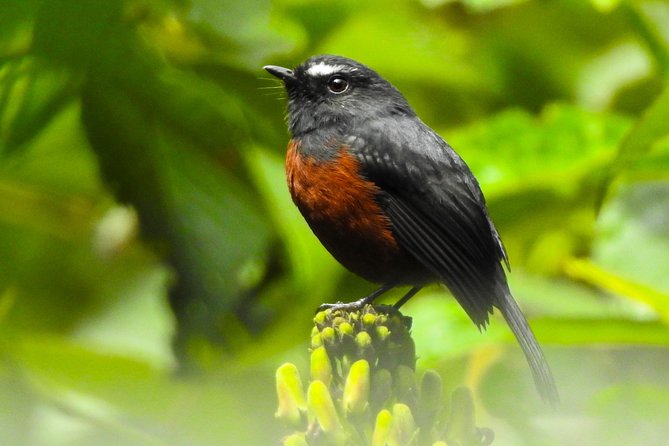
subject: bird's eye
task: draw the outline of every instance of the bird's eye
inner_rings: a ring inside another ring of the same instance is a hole
[[[335,94],[340,94],[346,91],[349,87],[349,83],[343,76],[339,75],[334,75],[330,77],[327,84],[329,91]]]

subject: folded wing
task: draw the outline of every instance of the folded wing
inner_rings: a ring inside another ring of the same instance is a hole
[[[495,306],[500,310],[519,342],[531,368],[536,385],[543,398],[553,404],[558,402],[557,390],[549,367],[528,323],[510,293],[502,263],[508,264],[506,253],[497,232],[488,215],[483,197],[478,184],[466,165],[447,143],[427,127],[421,129],[429,133],[429,138],[420,138],[424,146],[416,147],[416,139],[402,126],[404,132],[400,135],[394,128],[379,122],[366,137],[350,138],[349,143],[364,167],[364,173],[382,189],[377,199],[391,222],[392,231],[399,244],[411,254],[446,285],[475,324],[484,329]],[[425,125],[416,120],[415,126]]]

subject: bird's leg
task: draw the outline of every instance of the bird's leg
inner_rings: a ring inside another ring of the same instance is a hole
[[[393,305],[393,308],[397,310],[403,305],[412,297],[418,292],[422,289],[422,286],[414,286],[398,301]]]
[[[316,311],[321,311],[327,309],[332,309],[334,310],[341,309],[350,311],[360,309],[366,305],[372,303],[375,299],[396,286],[394,283],[391,283],[383,285],[368,295],[358,300],[347,303],[340,302],[334,303],[327,303],[321,304]]]

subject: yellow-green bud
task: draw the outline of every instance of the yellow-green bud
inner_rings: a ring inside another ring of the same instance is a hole
[[[323,345],[323,341],[321,336],[319,332],[318,334],[312,336],[311,339],[311,348],[314,349],[319,347]]]
[[[417,421],[420,426],[429,426],[433,424],[437,415],[442,408],[442,401],[441,397],[442,391],[442,381],[438,373],[433,370],[427,370],[422,377],[420,390],[419,405],[417,416]]]
[[[494,434],[492,430],[485,428],[477,428],[475,424],[475,409],[472,395],[470,389],[462,387],[457,389],[453,392],[452,399],[451,412],[447,423],[446,440],[448,444],[477,445],[487,445],[491,444],[494,438]]]
[[[342,335],[352,336],[353,334],[353,326],[348,322],[341,322],[343,323],[339,324],[338,329],[339,333]]]
[[[295,433],[288,436],[283,439],[282,446],[308,446],[304,433]]]
[[[321,381],[316,380],[311,383],[308,390],[308,408],[310,416],[318,423],[323,432],[334,438],[344,435],[343,427],[340,421],[332,399],[327,386]]]
[[[398,400],[413,407],[415,407],[417,400],[417,388],[415,372],[410,367],[403,365],[398,365],[395,371],[394,378],[394,393]]]
[[[373,326],[375,323],[377,318],[375,314],[369,313],[365,313],[362,317],[362,322],[367,326]]]
[[[346,379],[342,401],[345,414],[350,414],[357,415],[365,412],[369,405],[370,381],[370,372],[369,363],[365,360],[359,360],[352,364]]]
[[[372,339],[368,332],[364,331],[361,331],[356,334],[355,339],[356,344],[363,350],[368,347],[372,345]]]
[[[393,380],[390,371],[386,369],[379,369],[373,374],[370,400],[372,405],[372,410],[375,411],[383,407],[390,398],[392,393]]]
[[[390,437],[388,439],[389,446],[402,446],[411,444],[414,437],[417,433],[416,426],[410,408],[404,404],[398,403],[393,406],[393,412],[392,410],[393,420]]]
[[[385,326],[377,326],[376,329],[376,333],[380,340],[385,340],[390,334],[390,330]]]
[[[452,395],[452,401],[451,410],[448,422],[447,440],[450,442],[456,442],[462,444],[469,444],[472,438],[476,438],[477,432],[475,421],[475,409],[472,395],[470,390],[464,387],[460,387],[455,390]]]
[[[305,397],[299,372],[295,365],[290,363],[286,363],[279,367],[276,372],[276,387],[278,399],[278,408],[275,414],[276,417],[290,424],[298,424],[301,419],[301,413],[305,411],[307,406]]]
[[[384,409],[379,412],[377,416],[375,425],[372,437],[372,446],[387,446],[391,431],[393,423],[393,417],[389,410]]]
[[[319,325],[323,323],[326,319],[327,315],[330,310],[328,309],[329,310],[320,311],[315,315],[313,320],[315,325]]]
[[[337,316],[333,318],[331,323],[332,325],[332,326],[336,327],[347,321],[344,317],[340,316]]]
[[[329,386],[332,379],[332,365],[326,349],[323,345],[314,349],[311,354],[311,380],[319,380]]]
[[[334,328],[330,327],[325,327],[321,332],[321,337],[324,342],[330,344],[334,342],[336,338],[336,334]]]

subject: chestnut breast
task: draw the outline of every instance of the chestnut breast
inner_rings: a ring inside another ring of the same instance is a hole
[[[381,190],[377,185],[360,175],[360,161],[349,153],[346,146],[341,146],[337,154],[328,161],[320,161],[300,153],[298,140],[291,140],[288,147],[286,166],[288,185],[293,200],[315,234],[330,253],[344,266],[356,274],[372,282],[387,283],[394,281],[400,271],[402,277],[421,276],[421,273],[411,274],[415,270],[422,270],[415,260],[397,244],[392,232],[390,220],[384,214],[375,197]]]

